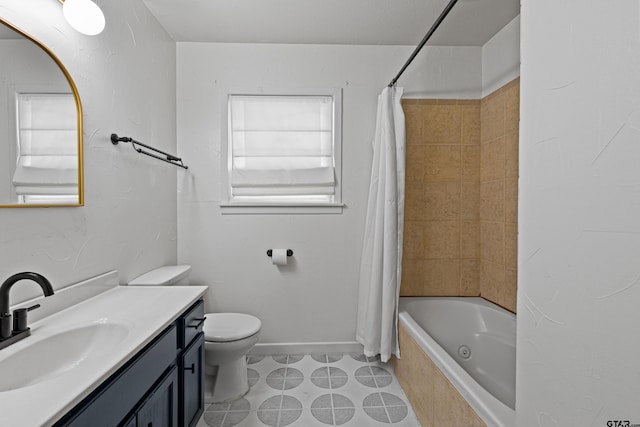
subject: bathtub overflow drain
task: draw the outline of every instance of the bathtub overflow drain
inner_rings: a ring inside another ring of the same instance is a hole
[[[467,359],[470,358],[471,354],[471,351],[467,346],[463,345],[459,347],[458,352],[459,356],[463,358],[463,359]]]

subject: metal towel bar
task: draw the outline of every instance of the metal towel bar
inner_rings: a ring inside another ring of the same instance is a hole
[[[120,142],[129,142],[134,149],[137,152],[160,160],[174,165],[188,170],[188,166],[184,165],[181,158],[178,157],[165,152],[145,144],[135,140],[129,137],[120,137],[114,133],[110,137],[112,144],[116,145]],[[156,153],[161,153],[164,157],[158,155],[144,150],[136,146],[141,146]]]

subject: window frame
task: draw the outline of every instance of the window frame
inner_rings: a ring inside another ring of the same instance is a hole
[[[221,182],[225,200],[219,204],[222,214],[329,214],[342,213],[344,205],[342,201],[342,88],[311,89],[307,88],[229,88],[222,91],[221,106],[222,115],[221,122]],[[333,201],[329,202],[277,201],[258,200],[252,201],[238,201],[232,199],[231,180],[231,142],[229,138],[230,116],[230,96],[259,96],[261,95],[268,96],[329,96],[333,98],[333,155],[335,178]]]

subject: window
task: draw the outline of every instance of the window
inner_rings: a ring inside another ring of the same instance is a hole
[[[228,95],[227,115],[228,122],[227,145],[228,154],[227,162],[229,203],[222,208],[278,207],[281,212],[286,206],[292,209],[310,207],[341,207],[340,176],[340,91],[317,91],[313,93],[285,94],[272,94],[232,93]]]
[[[78,143],[75,100],[72,94],[31,93],[16,93],[17,125],[17,159],[12,181],[19,201],[26,203],[78,203]]]

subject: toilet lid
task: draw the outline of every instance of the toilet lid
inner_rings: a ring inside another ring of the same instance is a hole
[[[260,331],[261,325],[261,321],[257,318],[251,315],[238,313],[207,313],[203,329],[206,341],[225,342],[238,340],[246,338]]]
[[[191,265],[171,265],[154,269],[137,277],[129,282],[129,285],[134,286],[140,286],[144,285],[155,286],[166,286],[178,282],[189,275],[191,271]]]

